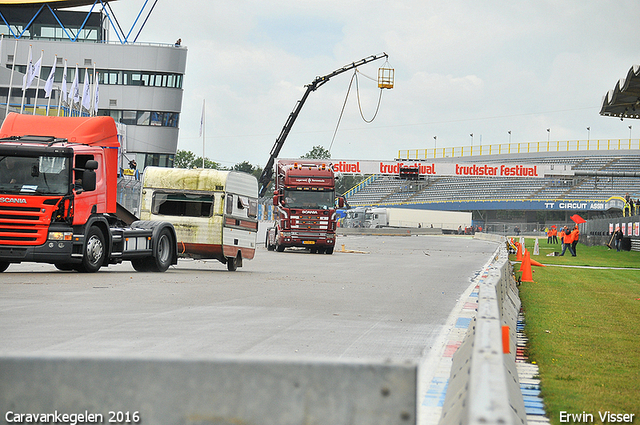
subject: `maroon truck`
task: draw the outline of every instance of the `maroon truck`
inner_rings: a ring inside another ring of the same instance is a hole
[[[273,199],[275,226],[267,229],[265,245],[268,250],[275,250],[281,252],[288,247],[308,247],[311,253],[321,253],[332,254],[335,246],[335,234],[337,222],[335,199],[335,180],[331,162],[324,161],[299,159],[300,160],[278,160],[275,165],[275,187]]]

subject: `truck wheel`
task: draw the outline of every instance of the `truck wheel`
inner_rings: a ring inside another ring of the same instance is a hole
[[[266,247],[268,251],[274,251],[275,248],[274,245],[269,244],[269,237],[268,230],[265,239],[265,247]]]
[[[325,249],[325,253],[330,255],[333,254],[334,248],[335,247],[329,247]]]
[[[148,258],[149,270],[155,272],[163,272],[167,270],[171,264],[172,259],[174,254],[173,250],[174,245],[169,230],[165,228],[160,232],[154,248],[154,258]]]
[[[132,267],[138,272],[146,272],[150,271],[150,265],[148,261],[148,258],[144,258],[140,259],[137,259],[131,260]]]
[[[63,271],[70,271],[75,270],[75,266],[74,264],[64,263],[57,263],[55,264],[54,264],[57,269]]]
[[[77,269],[78,271],[88,273],[93,273],[98,271],[102,265],[106,256],[106,248],[103,234],[98,227],[92,226],[87,233],[82,262]]]
[[[10,263],[8,262],[0,262],[0,273],[5,271],[8,268]]]
[[[275,248],[277,252],[284,252],[285,248],[285,247],[276,243],[276,244]]]

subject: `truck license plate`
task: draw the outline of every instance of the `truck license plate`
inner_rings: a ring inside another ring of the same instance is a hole
[[[307,245],[311,245],[315,244],[315,241],[303,241],[303,244]]]

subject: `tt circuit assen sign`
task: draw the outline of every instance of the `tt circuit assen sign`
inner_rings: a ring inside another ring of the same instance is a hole
[[[561,165],[518,163],[442,162],[412,161],[403,162],[389,161],[332,160],[334,172],[345,174],[371,174],[398,175],[401,169],[416,168],[420,176],[450,176],[473,177],[519,177],[542,178],[547,174],[572,174],[569,166]]]

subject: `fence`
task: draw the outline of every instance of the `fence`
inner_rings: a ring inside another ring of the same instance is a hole
[[[625,150],[640,149],[640,139],[606,139],[602,140],[585,140],[563,141],[531,142],[527,142],[456,147],[449,147],[426,149],[398,150],[398,159],[409,160],[417,160],[424,159],[458,157],[482,155],[516,154],[523,153],[558,152],[601,150]]]

